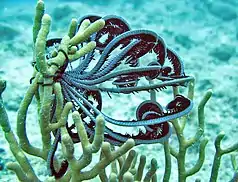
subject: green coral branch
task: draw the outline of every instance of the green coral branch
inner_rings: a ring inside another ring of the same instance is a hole
[[[195,136],[188,140],[186,144],[187,145],[186,147],[192,146],[194,143],[198,142],[202,135],[203,135],[204,131],[205,116],[204,109],[205,111],[205,106],[209,99],[211,98],[212,94],[212,90],[208,90],[200,102],[198,106],[198,128],[196,132]]]
[[[179,148],[177,152],[172,146],[169,146],[169,148],[170,154],[176,158],[178,166],[178,182],[182,182],[186,181],[187,177],[192,175],[198,172],[201,168],[204,162],[205,158],[205,148],[208,142],[208,138],[205,138],[200,141],[200,139],[202,136],[204,132],[204,108],[207,102],[210,98],[212,94],[212,90],[208,90],[207,92],[201,101],[198,107],[198,128],[195,135],[191,138],[190,139],[186,139],[183,132],[184,129],[187,121],[187,117],[185,116],[179,119],[178,119],[171,121],[175,130],[178,140],[179,144]],[[200,142],[199,151],[199,157],[195,165],[190,169],[186,169],[185,166],[185,158],[187,150],[190,147],[195,143],[198,143],[196,142]],[[192,80],[189,85],[188,93],[188,97],[193,100],[194,94],[194,80]],[[179,94],[179,90],[176,86],[173,90],[174,94],[175,95]],[[170,179],[168,175],[167,180]],[[168,156],[166,160],[169,160]]]
[[[2,94],[4,91],[6,87],[6,81],[1,79],[0,80],[0,124],[4,132],[5,139],[6,139],[9,144],[11,152],[12,152],[17,161],[18,161],[19,165],[16,163],[9,163],[7,166],[9,169],[15,171],[19,180],[28,182],[33,181],[39,181],[32,167],[24,153],[20,147],[13,132],[12,132],[8,117],[4,106],[3,103]]]
[[[157,167],[157,161],[154,159],[151,160],[150,168],[144,176],[144,179],[143,176],[144,170],[146,162],[146,157],[143,155],[140,156],[140,158],[138,166],[136,167],[138,153],[136,151],[132,150],[131,150],[127,156],[120,157],[120,160],[118,160],[119,164],[119,168],[118,170],[115,164],[116,163],[111,163],[111,166],[115,169],[111,170],[111,172],[109,177],[109,181],[112,182],[120,181],[118,182],[131,181],[136,182],[143,181],[147,182],[151,181],[153,182],[157,181],[157,177],[156,173]],[[108,179],[106,178],[101,181],[108,181]]]
[[[146,162],[146,156],[142,155],[141,154],[140,158],[137,173],[136,171],[135,180],[137,181],[141,181],[142,179],[144,169]]]
[[[37,37],[41,27],[41,21],[44,14],[45,7],[44,6],[44,2],[42,1],[38,1],[36,8],[36,12],[33,25],[33,43],[35,44]]]
[[[100,19],[96,21],[92,24],[88,24],[91,22],[88,22],[89,20],[84,21],[81,26],[82,27],[84,28],[79,28],[79,30],[76,34],[70,41],[70,45],[75,46],[87,40],[89,36],[103,28],[105,24],[105,21],[102,19]]]
[[[44,158],[42,153],[41,149],[38,148],[31,145],[28,138],[26,130],[26,120],[28,108],[32,101],[34,95],[38,86],[37,85],[38,79],[40,75],[38,74],[35,79],[31,86],[28,89],[25,95],[25,96],[21,102],[20,105],[17,115],[17,135],[19,139],[19,143],[22,149],[27,153],[31,155],[37,156],[43,158]]]
[[[236,154],[238,153],[232,153],[231,156],[231,161],[233,169],[235,172],[238,172],[238,166],[236,160]]]
[[[92,143],[90,143],[83,123],[78,112],[75,111],[72,116],[73,119],[76,126],[81,143],[83,151],[82,157],[78,161],[74,155],[74,149],[73,142],[67,131],[67,130],[64,126],[61,130],[62,137],[63,151],[65,157],[69,163],[71,171],[72,177],[72,181],[81,181],[94,178],[103,170],[113,161],[119,157],[123,155],[128,151],[135,145],[134,141],[130,139],[124,144],[115,151],[111,151],[109,143],[103,142],[104,138],[104,119],[101,115],[96,118],[96,125],[94,138]],[[82,168],[83,169],[88,166],[91,162],[93,153],[97,153],[101,147],[104,156],[91,170],[82,172]]]
[[[70,39],[74,36],[78,26],[78,22],[76,18],[74,18],[73,20],[72,18],[69,28],[68,35]]]
[[[196,173],[200,170],[204,162],[205,158],[205,148],[208,142],[208,138],[205,138],[201,140],[199,148],[199,157],[195,165],[190,169],[186,171],[186,176],[191,176]]]
[[[204,133],[205,121],[205,107],[208,101],[212,95],[212,90],[208,90],[200,102],[198,106],[198,128],[194,136],[189,139],[185,139],[183,132],[187,121],[187,116],[183,117],[176,120],[171,121],[175,129],[179,144],[179,150],[177,151],[170,145],[169,148],[170,154],[176,158],[178,165],[178,181],[181,182],[186,181],[187,177],[193,175],[198,172],[201,168],[204,162],[205,158],[205,149],[209,139],[205,138],[201,139]],[[233,145],[225,149],[221,149],[221,142],[225,135],[222,131],[216,138],[215,144],[216,152],[214,158],[212,169],[211,173],[210,182],[214,182],[217,181],[218,174],[220,165],[221,159],[224,154],[227,154],[232,152],[238,150],[238,143],[233,144]],[[185,169],[185,158],[186,152],[188,148],[195,144],[195,143],[199,143],[199,155],[198,159],[195,164],[191,169]],[[190,82],[188,92],[188,98],[193,99],[194,95],[194,80]],[[174,87],[173,91],[174,95],[180,94],[179,93],[178,87]],[[233,180],[237,179],[237,174],[235,173]],[[169,160],[168,156],[165,160]],[[167,148],[163,150],[168,150]]]
[[[169,182],[169,178],[170,180],[172,166],[171,157],[170,153],[173,153],[175,157],[176,156],[178,155],[170,151],[170,146],[168,141],[165,141],[163,145],[164,145],[164,149],[165,161],[165,170],[163,178],[163,182]]]
[[[215,140],[215,146],[216,150],[215,155],[213,160],[213,164],[210,178],[210,182],[215,182],[217,181],[219,169],[221,161],[223,155],[228,154],[230,153],[238,150],[238,142],[224,149],[222,149],[221,144],[222,141],[225,136],[225,134],[222,130],[217,136]]]
[[[119,181],[121,181],[123,178],[123,176],[129,169],[130,168],[134,158],[136,157],[136,152],[133,150],[131,150],[128,155],[126,159],[125,160],[124,164],[123,164],[122,168],[121,168],[119,173],[118,176]]]

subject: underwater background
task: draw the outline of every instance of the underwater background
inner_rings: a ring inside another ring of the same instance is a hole
[[[113,14],[123,17],[130,25],[132,29],[146,29],[154,31],[164,39],[167,45],[176,51],[183,61],[185,69],[187,75],[193,75],[196,79],[195,98],[195,106],[185,129],[186,137],[193,136],[197,128],[197,105],[207,90],[211,88],[214,93],[205,108],[205,136],[209,137],[209,142],[206,148],[206,157],[202,169],[195,175],[188,178],[187,182],[194,181],[198,178],[205,182],[209,181],[213,157],[215,152],[214,139],[221,130],[227,134],[223,143],[225,147],[238,141],[238,136],[238,16],[238,0],[132,0],[86,0],[82,1],[64,0],[45,0],[46,13],[52,15],[52,27],[49,37],[63,37],[72,18],[78,18],[85,15],[92,14],[103,16]],[[13,130],[15,131],[17,110],[29,84],[32,72],[32,26],[36,1],[30,0],[20,0],[16,1],[0,0],[0,76],[7,81],[7,89],[3,96]],[[133,94],[120,97],[112,95],[112,100],[108,96],[103,97],[103,106],[107,113],[112,113],[116,118],[132,117],[136,107],[147,97],[148,93]],[[0,132],[0,182],[16,181],[15,174],[6,170],[5,163],[15,160],[10,151],[1,129]],[[164,170],[164,162],[163,147],[160,143],[151,145],[140,145],[134,148],[140,153],[147,156],[147,165],[152,157],[156,158],[159,166],[157,171],[158,181],[161,181]],[[39,140],[40,136],[34,107],[30,107],[27,118],[27,129],[31,142],[40,145]],[[225,155],[222,159],[218,182],[226,182],[231,180],[234,172],[231,164],[229,155]],[[31,163],[42,178],[46,175],[46,168],[43,161],[30,156]],[[198,156],[198,146],[194,146],[188,153],[186,163],[187,167],[193,166]],[[158,102],[166,104],[171,95],[171,89],[158,93]],[[171,181],[177,181],[177,164],[173,158]],[[176,139],[174,133],[169,140]]]

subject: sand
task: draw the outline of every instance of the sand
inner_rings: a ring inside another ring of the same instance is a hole
[[[237,49],[238,41],[238,23],[237,0],[228,0],[224,2],[220,0],[213,1],[203,0],[192,1],[186,0],[152,0],[148,1],[138,0],[98,1],[98,4],[91,0],[78,2],[68,1],[50,1],[45,1],[47,13],[51,15],[53,23],[49,37],[63,37],[68,28],[71,18],[78,18],[87,14],[95,14],[103,16],[113,14],[120,16],[127,20],[132,29],[148,29],[154,31],[164,38],[167,46],[175,50],[184,62],[185,71],[187,75],[192,75],[196,78],[195,105],[192,115],[185,129],[185,135],[189,138],[195,134],[197,126],[197,105],[208,88],[212,89],[214,93],[206,106],[205,115],[205,136],[209,137],[209,142],[206,148],[206,158],[202,169],[195,175],[187,179],[188,182],[193,181],[198,178],[205,182],[209,181],[215,148],[214,141],[217,134],[222,131],[227,133],[222,146],[226,147],[237,142],[238,132],[238,53]],[[32,58],[32,24],[34,12],[34,3],[21,2],[16,5],[2,1],[0,11],[0,77],[7,80],[7,89],[3,96],[13,130],[16,131],[16,118],[17,110],[29,84],[32,72],[31,62]],[[145,93],[140,93],[133,96],[126,96],[120,97],[113,95],[111,99],[104,95],[103,100],[103,106],[106,112],[116,117],[125,117],[134,115],[135,108],[149,95]],[[16,181],[15,175],[11,172],[7,171],[5,166],[6,162],[15,160],[10,151],[1,130],[0,131],[0,182]],[[149,157],[147,163],[153,156],[157,159],[159,167],[157,171],[158,181],[161,181],[164,170],[163,146],[159,144],[137,146],[136,151]],[[35,145],[40,145],[40,135],[36,118],[36,111],[33,104],[29,110],[27,118],[27,129],[31,142]],[[230,181],[234,173],[230,160],[230,154],[222,158],[218,181],[223,182]],[[46,175],[46,169],[43,161],[30,156],[31,163],[42,180]],[[198,157],[198,147],[196,144],[187,154],[186,167],[191,168]],[[157,97],[159,102],[166,103],[171,94],[171,90],[160,92]],[[177,165],[173,159],[171,181],[177,181]],[[170,140],[176,147],[176,138],[174,133]],[[125,104],[129,109],[121,109]],[[155,59],[154,56],[148,59]]]

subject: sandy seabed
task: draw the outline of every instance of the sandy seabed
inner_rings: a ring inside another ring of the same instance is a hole
[[[167,46],[175,50],[184,62],[185,71],[187,75],[193,75],[196,79],[194,118],[190,118],[185,130],[186,137],[192,137],[196,131],[197,125],[196,112],[198,102],[205,93],[207,89],[212,89],[214,93],[211,99],[206,106],[205,114],[206,114],[205,136],[209,137],[209,142],[206,148],[206,158],[202,169],[195,175],[188,178],[187,182],[194,181],[198,178],[205,182],[209,181],[215,148],[213,143],[216,136],[221,130],[227,133],[223,143],[225,147],[237,142],[238,134],[238,53],[237,49],[238,41],[238,21],[237,14],[238,0],[228,0],[225,2],[221,0],[212,1],[200,0],[195,1],[183,0],[150,0],[152,1],[135,0],[125,1],[127,0],[109,1],[98,1],[98,4],[93,1],[70,2],[64,1],[45,1],[46,7],[46,12],[52,16],[52,30],[49,37],[63,37],[67,31],[69,23],[72,18],[77,18],[89,14],[95,14],[103,16],[113,14],[120,16],[127,20],[132,29],[147,29],[152,30],[159,34],[165,41]],[[7,80],[7,89],[3,95],[6,107],[13,130],[16,131],[16,112],[29,84],[32,72],[31,62],[32,60],[32,22],[34,14],[34,4],[23,3],[18,5],[0,4],[0,55],[1,59],[0,64],[0,77]],[[113,113],[115,117],[120,116],[132,116],[135,107],[146,98],[147,94],[141,93],[134,96],[122,96],[124,97],[113,96],[111,100],[106,95],[103,101],[103,105],[107,113]],[[16,181],[15,175],[5,169],[6,162],[15,160],[12,155],[4,138],[3,132],[0,130],[0,163],[1,167],[0,176],[1,181],[5,182],[10,181]],[[135,148],[141,154],[148,156],[148,163],[153,156],[157,159],[159,168],[156,173],[160,182],[164,172],[164,165],[163,148],[161,144],[154,144],[152,145],[140,145]],[[27,129],[31,142],[36,145],[40,145],[39,140],[40,135],[37,123],[35,107],[31,106],[28,113],[27,120]],[[226,182],[231,180],[234,172],[230,160],[230,156],[228,155],[223,157],[219,173],[219,182]],[[46,175],[46,167],[42,168],[44,162],[34,157],[30,157],[31,162],[38,174],[43,180]],[[188,152],[186,164],[188,168],[193,166],[198,156],[198,150],[196,145]],[[163,103],[169,98],[170,90],[162,93],[158,93],[158,100]],[[177,164],[173,159],[171,181],[177,181]],[[128,105],[128,109],[120,109],[123,105]],[[131,99],[133,99],[135,106],[131,106]],[[173,133],[171,141],[176,139]],[[155,57],[150,57],[150,59],[155,59]]]

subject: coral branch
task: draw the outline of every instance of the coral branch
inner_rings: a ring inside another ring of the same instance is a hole
[[[238,150],[238,142],[232,145],[231,146],[224,149],[221,148],[221,142],[225,136],[225,134],[223,131],[219,133],[216,138],[215,143],[216,152],[214,157],[212,169],[210,178],[210,182],[215,182],[217,181],[219,169],[222,157],[225,154],[227,154],[235,151]]]
[[[16,163],[10,163],[8,166],[8,168],[14,171],[20,180],[25,179],[23,180],[30,181],[34,181],[34,182],[38,181],[38,179],[32,167],[24,153],[20,147],[18,143],[14,134],[11,129],[7,113],[3,104],[2,95],[6,87],[6,81],[0,79],[0,124],[4,132],[5,136],[5,138],[8,142],[10,146],[10,149],[16,159],[19,164],[19,165]]]

